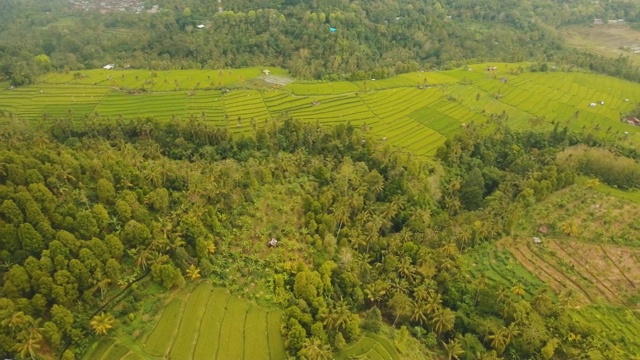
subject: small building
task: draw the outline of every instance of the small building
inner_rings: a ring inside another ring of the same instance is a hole
[[[538,231],[543,234],[547,234],[549,230],[549,229],[548,225],[544,224],[544,225],[539,226]]]
[[[271,72],[269,71],[271,70],[266,69],[262,70],[262,72],[263,74],[269,76]]]
[[[501,77],[500,81],[503,83],[507,83],[508,81],[508,79],[503,77],[502,79]]]
[[[278,242],[279,241],[274,238],[272,238],[268,243],[269,246],[272,247],[276,247],[278,243]]]
[[[595,108],[596,107],[596,103],[592,103],[594,102],[590,103],[590,107]]]
[[[604,101],[600,101],[600,103],[599,101],[600,105],[604,105],[605,104]]]
[[[487,69],[487,71],[491,71],[492,72],[497,70],[497,67],[495,66],[488,66]]]
[[[205,26],[204,24],[200,24],[196,26],[198,29],[202,29],[206,27]]]
[[[537,237],[533,237],[532,239],[535,244],[541,244],[542,242],[541,238]]]
[[[601,25],[603,24],[603,20],[599,18],[595,18],[593,24],[596,25]]]
[[[115,68],[115,64],[108,64],[102,67],[104,68],[102,69],[111,70]]]

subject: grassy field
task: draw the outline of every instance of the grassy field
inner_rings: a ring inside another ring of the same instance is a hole
[[[43,76],[38,84],[14,89],[3,86],[0,91],[0,114],[12,113],[30,120],[39,120],[59,116],[68,116],[77,121],[90,114],[114,118],[152,117],[160,120],[198,118],[217,126],[227,127],[233,132],[246,132],[284,116],[328,125],[349,122],[356,126],[367,127],[379,140],[421,156],[432,156],[438,147],[471,122],[482,123],[497,115],[506,114],[508,124],[517,129],[550,129],[555,121],[568,125],[572,130],[592,133],[617,140],[629,146],[640,146],[640,128],[621,122],[620,118],[640,103],[640,84],[600,75],[576,72],[560,72],[540,73],[523,71],[527,64],[478,64],[441,72],[417,72],[399,75],[393,78],[353,82],[293,83],[275,88],[261,81],[263,69],[150,71],[144,70],[89,70],[70,73],[54,73]],[[286,71],[271,68],[272,74],[286,76]],[[498,67],[494,72],[485,70],[489,65]]]
[[[226,290],[212,287],[208,282],[202,282],[193,289],[183,290],[176,293],[164,308],[151,331],[139,341],[132,339],[130,334],[122,332],[99,342],[84,359],[90,360],[147,359],[247,359],[255,360],[282,359],[286,358],[283,339],[280,332],[281,310],[266,310],[248,301],[229,294]]]

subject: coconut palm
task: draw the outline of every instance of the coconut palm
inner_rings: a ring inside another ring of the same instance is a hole
[[[305,339],[303,346],[299,353],[300,356],[305,358],[308,360],[328,360],[333,358],[331,350],[329,346],[316,337],[313,337],[309,339]]]
[[[455,324],[455,312],[447,308],[443,307],[438,307],[436,311],[431,318],[430,321],[434,331],[439,334],[452,330]]]
[[[412,321],[417,322],[422,325],[423,324],[427,322],[427,316],[429,312],[424,302],[412,302],[411,317],[410,317]]]
[[[201,277],[200,273],[200,269],[199,269],[192,264],[191,264],[187,270],[186,271],[187,276],[191,279],[194,280]]]
[[[517,283],[516,285],[511,288],[512,293],[518,296],[522,296],[526,293],[525,290],[524,285],[521,283]]]
[[[574,236],[578,234],[578,227],[577,225],[574,221],[570,220],[565,222],[560,225],[561,230],[565,235],[570,236]]]
[[[391,299],[388,304],[392,309],[396,316],[392,325],[395,326],[399,318],[402,316],[408,315],[411,309],[412,305],[411,299],[407,295],[403,293],[396,293]]]
[[[95,316],[91,319],[90,324],[91,327],[97,335],[102,335],[106,334],[108,330],[112,328],[115,321],[115,319],[112,315],[108,313],[103,312]]]
[[[463,350],[459,340],[456,338],[453,339],[451,339],[448,343],[442,342],[442,344],[444,349],[448,360],[456,359],[460,359],[459,358],[460,355],[464,354],[464,350]]]

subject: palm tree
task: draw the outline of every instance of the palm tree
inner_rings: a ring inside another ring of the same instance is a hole
[[[455,359],[459,359],[459,355],[460,355],[464,354],[464,350],[463,350],[459,340],[455,338],[450,340],[450,341],[446,343],[443,340],[442,344],[446,354],[447,354],[447,359],[450,360]]]
[[[388,304],[392,309],[396,316],[392,325],[395,326],[400,316],[407,315],[411,309],[412,305],[411,300],[406,294],[398,292],[391,299]]]
[[[42,335],[39,328],[37,327],[35,322],[31,324],[30,328],[25,330],[18,335],[19,341],[15,344],[14,350],[19,354],[21,358],[26,359],[28,357],[35,360],[37,351],[40,349],[42,340]]]
[[[521,283],[518,283],[514,286],[513,286],[511,290],[512,292],[513,293],[518,296],[522,296],[526,293],[524,287],[525,286]]]
[[[481,290],[485,289],[488,283],[488,281],[487,277],[483,274],[482,274],[475,280],[476,292],[475,301],[473,302],[477,303],[479,295]]]
[[[346,328],[351,312],[349,311],[347,303],[342,300],[337,303],[335,308],[325,321],[328,328],[340,330]]]
[[[375,282],[368,284],[365,288],[364,292],[369,300],[373,303],[376,304],[384,298],[387,293],[388,285],[384,281],[380,280],[376,280]]]
[[[447,308],[439,307],[432,317],[430,321],[434,331],[439,334],[452,330],[455,324],[455,312]]]
[[[570,220],[565,222],[560,225],[561,230],[565,235],[569,236],[573,236],[577,235],[578,231],[578,227],[575,221]]]
[[[487,339],[491,341],[491,345],[500,355],[504,351],[509,342],[509,335],[506,327],[501,326],[496,330],[492,331],[491,335],[487,336]]]
[[[412,302],[412,308],[411,317],[410,317],[412,321],[420,323],[421,325],[427,322],[427,316],[429,312],[423,302],[414,302],[416,301]]]
[[[329,346],[316,337],[313,337],[309,339],[305,339],[302,349],[299,351],[299,355],[306,358],[308,360],[328,360],[333,358],[331,350]]]
[[[199,269],[192,264],[191,264],[187,270],[186,271],[187,276],[191,279],[194,280],[201,277],[200,273],[200,269]]]
[[[102,312],[102,313],[93,317],[90,322],[90,325],[96,334],[101,335],[106,334],[108,330],[112,328],[115,321],[115,319],[112,315],[108,313]]]
[[[518,327],[518,322],[516,321],[517,322],[513,322],[506,328],[507,344],[511,343],[514,339],[517,336],[521,333],[520,329]]]
[[[441,307],[442,301],[441,295],[435,291],[433,290],[429,290],[425,304],[425,307],[429,315],[432,315],[439,311]]]

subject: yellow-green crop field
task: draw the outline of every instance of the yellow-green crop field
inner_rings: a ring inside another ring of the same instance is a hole
[[[251,132],[256,127],[286,116],[321,124],[349,123],[359,127],[365,126],[380,140],[418,155],[432,156],[438,147],[471,122],[481,123],[502,115],[506,123],[517,129],[550,129],[556,121],[575,131],[591,132],[599,136],[612,138],[631,146],[640,146],[640,128],[622,122],[621,117],[633,110],[640,101],[640,84],[596,74],[577,72],[522,72],[526,64],[477,64],[459,69],[437,72],[413,72],[391,78],[352,82],[294,82],[287,85],[270,85],[266,82],[270,76],[287,77],[286,70],[270,68],[271,75],[265,76],[261,67],[227,70],[184,70],[162,71],[134,70],[90,70],[66,73],[52,73],[41,77],[38,84],[12,89],[3,83],[0,92],[0,114],[12,114],[34,121],[64,116],[80,121],[89,114],[112,118],[153,118],[161,120],[197,118],[217,126],[227,127],[233,132]],[[498,66],[496,71],[487,71],[487,66]]]
[[[284,344],[280,329],[282,312],[278,310],[266,310],[248,301],[229,294],[225,289],[212,287],[209,283],[203,282],[191,291],[183,290],[164,307],[152,330],[141,339],[132,340],[128,334],[117,334],[101,341],[84,358],[94,360],[163,359],[249,359],[253,360],[286,358]]]

